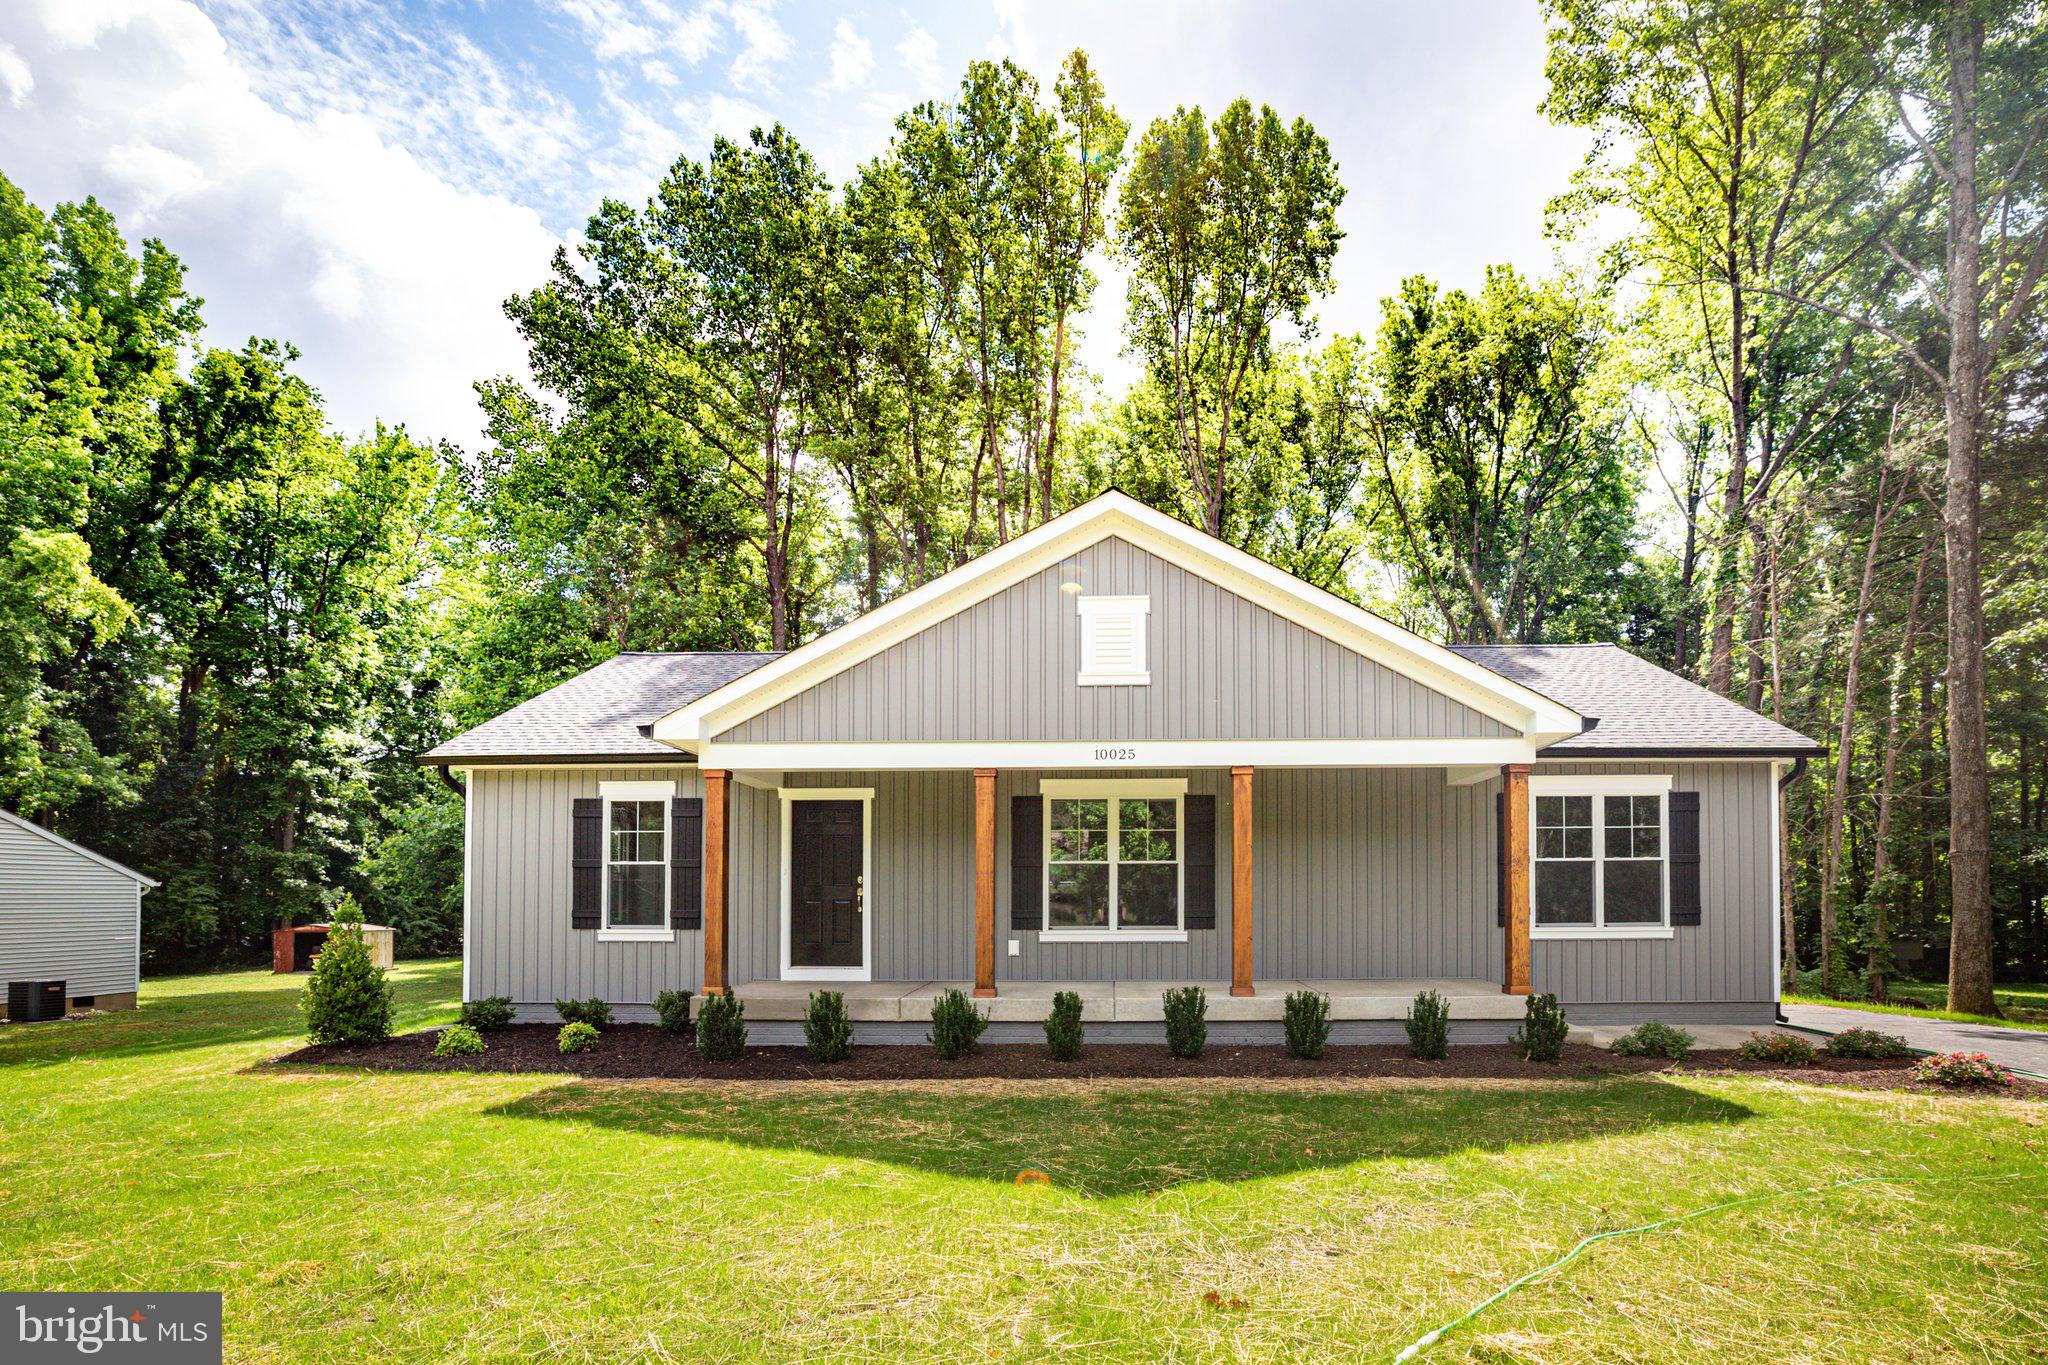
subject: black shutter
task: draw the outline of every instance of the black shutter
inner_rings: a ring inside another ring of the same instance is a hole
[[[1701,874],[1700,802],[1698,791],[1672,791],[1668,798],[1670,846],[1671,922],[1674,926],[1696,926],[1700,924],[1702,911]]]
[[[571,924],[573,929],[598,929],[601,917],[604,838],[603,821],[603,802],[601,798],[575,798],[572,804],[572,887]]]
[[[1042,864],[1042,796],[1019,795],[1012,798],[1011,926],[1013,930],[1038,931],[1042,926],[1044,875]]]
[[[1189,795],[1184,798],[1185,925],[1188,930],[1214,930],[1216,926],[1216,797],[1212,795]]]
[[[1507,923],[1508,882],[1507,835],[1507,794],[1504,790],[1496,794],[1496,895],[1497,927],[1505,928]]]
[[[671,928],[675,930],[697,930],[702,928],[702,889],[703,797],[677,797],[672,799],[672,843],[670,863]]]

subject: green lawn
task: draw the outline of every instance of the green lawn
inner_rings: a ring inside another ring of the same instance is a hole
[[[0,1282],[11,1289],[222,1288],[232,1360],[978,1358],[1383,1358],[1584,1237],[1731,1198],[1870,1174],[1939,1175],[1944,1183],[1850,1189],[1745,1207],[1644,1237],[1607,1241],[1448,1336],[1422,1359],[1585,1361],[1678,1356],[1844,1360],[2038,1357],[2048,1346],[2048,1106],[2016,1101],[1830,1091],[1757,1080],[1636,1078],[1538,1085],[1373,1083],[1327,1086],[1066,1084],[712,1089],[479,1075],[374,1075],[259,1065],[294,1042],[293,981],[252,973],[152,981],[139,1013],[0,1030]],[[448,1018],[459,968],[432,962],[397,972],[405,1027]],[[1050,1188],[1014,1183],[1025,1168],[1048,1172]]]
[[[2028,983],[1997,987],[1993,997],[2005,1016],[1998,1018],[1937,1008],[1901,1011],[1889,1005],[1805,995],[1785,995],[1787,1002],[1828,1006],[1873,1012],[1907,1013],[1914,1017],[2019,1028],[2037,1031],[2048,1031],[2048,984]],[[1943,983],[1892,983],[1889,988],[1894,995],[1919,1002],[1926,1006],[1940,1006],[1947,1000],[1947,990]]]

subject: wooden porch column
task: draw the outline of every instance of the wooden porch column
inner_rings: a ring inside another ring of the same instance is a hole
[[[1503,832],[1506,900],[1506,924],[1503,993],[1530,995],[1530,930],[1531,908],[1530,863],[1530,807],[1529,784],[1530,764],[1503,765],[1505,827]]]
[[[706,996],[729,994],[728,935],[730,821],[729,816],[730,771],[706,768],[703,772],[705,791],[702,864],[704,955],[703,992]]]
[[[975,799],[975,980],[973,995],[977,998],[995,998],[996,924],[996,769],[974,769]]]
[[[1232,767],[1231,819],[1232,823],[1232,896],[1231,909],[1232,931],[1232,996],[1251,996],[1255,994],[1253,983],[1253,769],[1249,766]]]

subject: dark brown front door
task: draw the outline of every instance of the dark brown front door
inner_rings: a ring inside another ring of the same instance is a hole
[[[790,962],[793,967],[829,967],[857,969],[863,966],[862,899],[864,867],[863,804],[860,800],[798,800],[793,803],[791,842],[791,891]]]

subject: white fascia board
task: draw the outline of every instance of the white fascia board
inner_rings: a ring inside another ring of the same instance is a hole
[[[160,882],[115,861],[60,836],[8,811],[0,810],[0,819],[5,821],[102,867],[131,879],[147,890],[160,887]]]
[[[1463,738],[1451,739],[1256,740],[1141,741],[1110,743],[1092,741],[923,743],[712,743],[704,746],[702,762],[708,768],[802,771],[900,771],[969,770],[977,768],[1118,770],[1125,769],[1252,767],[1294,768],[1491,766],[1530,762],[1535,746],[1521,738]]]
[[[1113,490],[654,722],[652,738],[679,746],[696,744],[1018,582],[1086,546],[1113,534],[1521,732],[1542,746],[1583,732],[1583,717],[1551,699]]]

